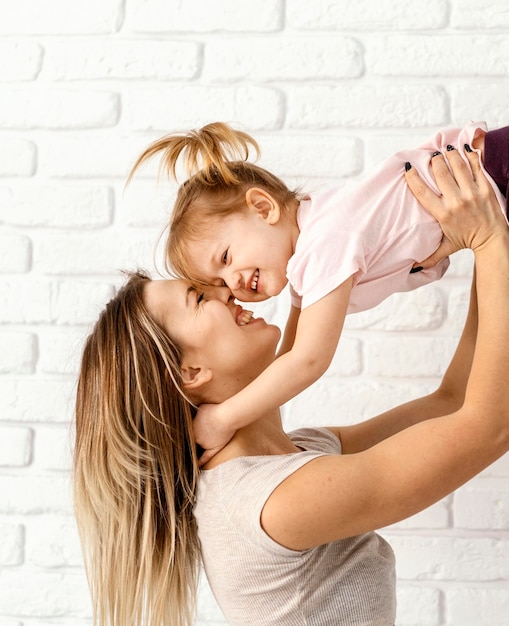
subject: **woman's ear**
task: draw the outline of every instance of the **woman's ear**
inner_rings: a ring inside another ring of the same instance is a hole
[[[208,368],[200,368],[188,367],[182,366],[181,371],[182,379],[184,388],[188,390],[194,390],[199,389],[203,385],[212,379],[212,370]]]
[[[273,197],[273,196],[261,188],[255,187],[247,189],[245,196],[246,204],[248,208],[254,210],[270,225],[276,224],[280,220],[281,210],[279,204]]]

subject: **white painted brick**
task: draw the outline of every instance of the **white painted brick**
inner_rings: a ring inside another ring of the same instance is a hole
[[[42,66],[43,49],[40,45],[29,41],[12,41],[6,40],[0,42],[0,81],[26,81],[36,79]]]
[[[181,86],[169,87],[163,86],[156,89],[145,88],[126,92],[123,101],[123,118],[128,127],[137,130],[159,130],[165,133],[174,128],[181,130],[195,128],[217,120],[235,123],[244,127],[256,129],[274,129],[280,127],[283,114],[283,99],[280,91],[271,87],[261,87],[253,85],[243,85],[231,87]]]
[[[58,324],[65,325],[69,324],[73,325],[94,323],[100,312],[113,295],[114,291],[113,285],[108,282],[81,280],[76,278],[72,280],[60,280],[55,283],[52,296],[51,317]]]
[[[509,455],[506,454],[501,458],[484,470],[479,476],[486,477],[496,477],[509,478]]]
[[[424,131],[402,132],[395,129],[394,133],[390,133],[386,131],[381,134],[371,134],[364,139],[365,146],[366,176],[369,176],[370,171],[379,166],[387,158],[399,151],[414,148],[422,144],[427,138],[433,134],[429,129]]]
[[[342,30],[349,31],[356,30],[365,31],[409,29],[413,30],[439,28],[447,24],[448,6],[447,0],[431,0],[425,3],[415,3],[411,5],[403,0],[381,0],[375,3],[368,0],[361,0],[354,3],[346,0],[338,0],[334,2],[327,0],[316,0],[312,3],[302,0],[286,0],[288,24],[295,28],[329,30]]]
[[[352,329],[366,329],[390,331],[425,330],[430,330],[438,328],[442,325],[446,315],[444,299],[441,292],[433,285],[426,285],[412,292],[394,294],[374,308],[364,312],[347,316],[345,323],[345,328]]]
[[[70,3],[66,0],[46,0],[42,3],[31,0],[19,0],[10,6],[8,11],[3,11],[2,18],[0,22],[0,34],[21,34],[25,35],[42,34],[63,34],[67,35],[78,34],[89,34],[112,33],[117,31],[122,21],[122,0],[90,0],[86,4]]]
[[[404,580],[465,581],[494,581],[504,579],[509,580],[509,540],[484,538],[406,536],[391,536],[391,544],[395,551],[399,577]]]
[[[507,100],[509,96],[509,86],[500,80],[488,81],[472,81],[467,84],[460,83],[451,85],[450,89],[451,109],[451,117],[454,124],[461,125],[468,121],[486,121],[490,129],[501,127],[508,125]]]
[[[492,589],[480,587],[464,587],[449,589],[445,591],[448,620],[447,624],[466,626],[478,626],[485,624],[491,626],[507,626],[507,618],[509,614],[509,595],[507,591],[507,583],[505,580],[499,588]]]
[[[20,476],[11,476],[0,475],[0,491],[2,495],[0,503],[0,513],[20,514],[61,513],[68,515],[72,514],[72,504],[70,478],[59,475],[26,475]]]
[[[367,71],[376,75],[387,76],[480,76],[484,77],[497,76],[505,76],[507,64],[509,60],[509,43],[506,36],[473,36],[469,34],[460,36],[448,37],[434,35],[426,36],[402,36],[372,37],[366,52],[366,61]]]
[[[86,580],[84,572],[74,573],[62,573],[43,571],[32,571],[26,572],[20,569],[0,571],[0,588],[9,590],[9,594],[0,594],[0,613],[25,617],[66,617],[66,624],[74,624],[72,619],[76,617],[82,618],[91,616],[91,607]]]
[[[69,471],[72,466],[72,455],[74,431],[69,426],[41,426],[36,427],[34,442],[34,446],[33,465],[39,470],[48,470]]]
[[[18,379],[20,380],[0,378],[0,395],[2,402],[1,419],[6,422],[68,423],[72,418],[74,407],[75,380],[34,378]]]
[[[342,336],[336,353],[325,375],[327,377],[340,377],[355,376],[361,373],[363,364],[362,359],[362,342],[355,338]]]
[[[280,35],[275,38],[247,38],[224,41],[212,40],[205,46],[204,61],[204,77],[209,80],[273,80],[336,79],[357,77],[361,75],[363,68],[362,50],[358,41],[348,37],[319,38],[313,37],[286,38]]]
[[[448,321],[450,326],[458,331],[458,334],[463,329],[467,314],[470,298],[470,286],[465,286],[463,287],[453,287],[448,290],[449,297],[448,300]]]
[[[20,226],[87,229],[104,227],[111,224],[114,201],[113,191],[110,187],[94,185],[29,185],[26,184],[0,188],[0,220],[6,223]]]
[[[10,233],[0,234],[0,272],[5,273],[22,273],[26,272],[30,269],[31,251],[31,243],[29,238],[23,235],[16,234]]]
[[[0,626],[91,626],[90,602],[71,521],[70,481],[76,362],[68,354],[68,346],[87,332],[117,284],[124,282],[116,267],[152,259],[152,250],[173,206],[176,185],[156,181],[157,159],[141,170],[124,196],[122,185],[135,158],[154,139],[169,131],[191,129],[219,118],[253,134],[263,149],[260,163],[306,193],[364,178],[381,160],[398,150],[418,145],[442,126],[484,119],[490,128],[506,125],[509,87],[504,84],[508,45],[505,36],[509,13],[503,0],[481,3],[435,0],[429,2],[317,0],[311,3],[300,0],[199,0],[190,3],[161,0],[91,0],[80,5],[64,0],[19,0],[3,12],[0,27],[0,97],[0,245],[14,234],[18,253],[4,244],[0,275],[0,322],[4,341],[0,348],[0,402],[0,508],[0,570]],[[398,626],[507,626],[507,483],[509,476],[508,454],[452,496],[383,532],[397,549],[399,588]],[[456,343],[466,313],[472,269],[471,252],[456,254],[444,279],[421,290],[395,297],[364,316],[350,316],[335,359],[325,377],[283,408],[285,427],[353,423],[435,389],[440,376],[378,377],[365,369],[370,343],[412,337]],[[201,586],[197,626],[227,625],[209,589]],[[255,306],[257,312],[283,327],[289,300],[286,294]],[[38,269],[20,252],[26,243],[38,246]],[[416,352],[413,341],[398,356],[405,365]],[[26,339],[36,333],[40,344],[31,358]],[[394,367],[392,355],[380,355],[379,368]],[[446,367],[448,354],[432,353]]]
[[[2,137],[0,143],[0,176],[32,176],[35,171],[37,154],[36,145],[31,141],[21,138]]]
[[[199,47],[195,42],[129,39],[95,39],[93,40],[53,41],[46,44],[43,78],[53,80],[89,80],[110,78],[119,79],[131,79],[135,78],[164,80],[191,79],[195,77],[199,67]]]
[[[401,385],[395,384],[383,384],[370,381],[356,380],[339,381],[334,382],[321,379],[290,402],[285,409],[285,427],[289,429],[296,428],[306,425],[313,426],[353,424],[376,415],[404,402],[430,393],[437,385],[426,385],[417,381],[404,380]]]
[[[136,228],[156,227],[162,229],[168,224],[177,193],[177,184],[168,182],[163,173],[161,179],[156,183],[139,180],[136,174],[130,185],[120,196],[117,202],[118,206],[117,211],[118,219],[123,225]]]
[[[25,538],[24,528],[21,524],[4,521],[0,521],[0,535],[3,539],[0,543],[0,566],[13,566],[22,564],[24,557],[24,536]]]
[[[509,13],[507,3],[503,0],[490,0],[489,4],[472,0],[451,0],[451,6],[450,23],[453,28],[478,30],[485,29],[503,29],[509,27]]]
[[[393,530],[408,530],[423,529],[444,529],[450,527],[450,516],[451,498],[448,497],[412,516],[395,524],[390,526],[386,529],[389,533]],[[390,534],[389,541],[390,543]]]
[[[325,136],[314,133],[295,133],[289,134],[276,134],[265,137],[256,136],[260,143],[262,154],[259,164],[280,177],[297,176],[302,178],[304,190],[308,191],[307,178],[315,176],[327,176],[335,179],[351,175],[360,171],[362,167],[362,144],[354,138],[339,136],[329,133]]]
[[[454,518],[455,526],[459,528],[487,530],[509,530],[509,480],[488,480],[479,478],[470,482],[455,493],[454,500]]]
[[[39,332],[39,350],[38,371],[47,374],[77,374],[79,371],[79,364],[86,336],[85,329],[76,330],[65,328],[57,328]]]
[[[397,598],[398,602],[397,617],[397,622],[398,626],[441,626],[441,592],[437,589],[420,586],[406,586],[402,585],[397,588]]]
[[[46,322],[50,322],[50,297],[49,284],[47,280],[27,279],[21,279],[0,279],[0,322],[31,323]]]
[[[43,89],[39,87],[20,89],[4,89],[0,101],[0,128],[17,129],[31,129],[35,128],[56,129],[97,128],[114,126],[118,122],[119,112],[119,99],[117,94],[104,91],[92,91],[81,89]],[[36,101],[38,106],[33,106]]]
[[[108,137],[107,142],[103,136],[87,135],[73,135],[66,133],[62,135],[53,135],[51,139],[45,138],[40,139],[38,143],[40,152],[39,161],[39,173],[46,177],[87,179],[92,178],[105,178],[118,177],[124,182],[137,157],[153,138],[147,138],[120,136]]]
[[[270,32],[281,29],[283,8],[281,0],[258,0],[255,4],[249,0],[196,0],[192,3],[182,2],[168,2],[164,0],[132,0],[131,9],[128,13],[128,27],[135,32],[213,32],[230,31],[234,32],[255,31]]]
[[[29,374],[35,372],[36,348],[36,335],[29,333],[2,330],[0,333],[0,374],[10,373],[13,374]]]
[[[134,270],[139,267],[150,269],[153,263],[152,259],[156,240],[156,232],[150,232],[141,234],[127,233],[118,233],[114,236],[110,231],[105,234],[91,233],[60,235],[47,235],[34,241],[34,270],[46,274],[98,274],[117,273],[122,270]]]
[[[436,85],[402,85],[372,84],[296,86],[288,87],[287,124],[293,128],[366,127],[381,127],[396,126],[413,128],[440,124],[445,125],[449,121],[447,97],[444,89]]]
[[[23,427],[11,426],[0,426],[0,467],[22,467],[27,465],[31,462],[32,456],[33,434],[31,429]]]
[[[450,265],[446,275],[445,281],[450,278],[466,278],[469,280],[466,284],[470,285],[473,267],[474,265],[474,259],[472,251],[467,249],[463,249],[453,254],[450,258]],[[446,284],[446,282],[440,284]]]
[[[75,521],[73,517],[61,517],[51,515],[47,516],[37,516],[28,519],[26,525],[26,542],[25,555],[27,562],[38,567],[46,568],[69,567],[79,567],[83,565],[83,560]]]
[[[366,343],[366,372],[374,376],[391,377],[437,377],[442,376],[453,354],[457,344],[457,340],[446,337],[426,337],[412,336],[408,332],[395,337],[385,337],[381,339],[373,339]]]

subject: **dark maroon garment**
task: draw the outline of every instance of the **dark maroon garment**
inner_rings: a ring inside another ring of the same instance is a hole
[[[502,128],[487,132],[485,137],[484,154],[484,165],[486,170],[495,182],[507,200],[509,188],[509,127]]]

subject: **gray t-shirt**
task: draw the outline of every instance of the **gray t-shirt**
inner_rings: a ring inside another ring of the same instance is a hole
[[[303,452],[281,455],[238,457],[200,474],[195,511],[205,570],[213,593],[229,624],[233,626],[319,626],[331,625],[360,626],[392,626],[395,621],[396,604],[394,555],[388,543],[374,532],[336,541],[303,551],[290,550],[273,541],[262,528],[260,518],[265,502],[278,485],[306,463],[320,456],[341,453],[340,442],[329,430],[318,428],[306,428],[288,433],[291,439]]]

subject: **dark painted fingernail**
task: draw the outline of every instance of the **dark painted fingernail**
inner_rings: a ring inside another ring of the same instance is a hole
[[[464,148],[466,151],[467,152],[472,152],[472,149],[469,144],[464,144]]]
[[[421,266],[417,266],[412,268],[409,273],[411,274],[419,272],[423,270],[424,268]]]
[[[405,171],[409,171],[410,170],[412,166],[410,162],[406,162],[405,165]]]
[[[448,146],[447,144],[447,151],[450,151],[454,150],[454,146],[453,146],[449,144]]]
[[[442,153],[439,151],[435,151],[434,153],[433,151],[432,158],[440,155]]]

